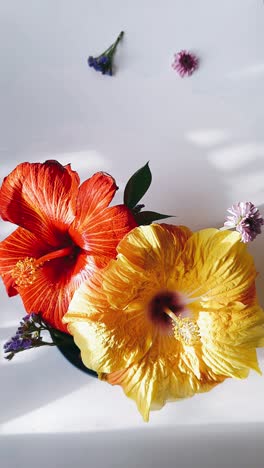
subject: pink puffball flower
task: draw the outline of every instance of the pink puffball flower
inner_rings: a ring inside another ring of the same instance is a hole
[[[194,71],[198,68],[199,62],[198,58],[192,53],[183,50],[174,55],[174,61],[172,64],[172,68],[177,71],[180,76],[183,77],[192,75]]]
[[[224,228],[230,229],[235,228],[241,235],[241,242],[247,243],[254,240],[258,234],[261,234],[261,227],[264,223],[264,220],[256,206],[250,202],[238,202],[237,204],[233,204],[232,207],[227,210],[229,214],[226,218],[226,220],[224,224]]]

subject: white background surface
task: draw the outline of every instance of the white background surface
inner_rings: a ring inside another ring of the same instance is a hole
[[[57,159],[64,164],[71,162],[83,179],[98,170],[111,172],[121,189],[116,201],[121,201],[122,189],[130,175],[149,160],[153,176],[152,187],[144,200],[148,209],[176,214],[175,223],[187,224],[192,228],[222,225],[226,208],[236,201],[249,199],[261,207],[264,203],[263,79],[264,75],[264,6],[262,0],[135,0],[131,1],[117,0],[2,0],[0,7],[0,42],[1,46],[0,105],[0,177],[7,175],[19,162]],[[264,466],[264,378],[253,374],[247,381],[228,381],[211,392],[177,404],[169,404],[160,412],[152,413],[150,423],[143,423],[134,403],[126,398],[120,389],[100,382],[71,367],[54,348],[26,352],[9,363],[0,358],[1,388],[0,410],[1,430],[1,468],[62,467],[134,467],[221,468],[258,468]],[[87,56],[101,53],[112,43],[122,29],[126,33],[116,57],[117,76],[105,77],[86,66]],[[8,299],[2,286],[1,293],[0,338],[3,342],[11,336],[24,312],[19,298]],[[201,67],[191,78],[182,79],[170,68],[174,53],[182,49],[192,50],[200,57]],[[264,252],[262,235],[251,247],[260,274],[258,285],[263,305]],[[2,239],[15,228],[3,222],[0,227]]]

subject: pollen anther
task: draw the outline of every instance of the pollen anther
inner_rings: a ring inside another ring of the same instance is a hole
[[[194,320],[187,318],[185,318],[177,317],[173,324],[174,332],[174,336],[177,340],[181,341],[185,344],[188,345],[192,345],[196,343],[199,339],[199,329],[198,325]]]
[[[198,325],[192,318],[188,317],[183,317],[181,314],[177,315],[165,306],[164,311],[172,320],[174,337],[178,340],[182,342],[187,345],[192,345],[199,340],[199,329]]]
[[[36,278],[36,273],[41,264],[37,264],[37,260],[31,257],[27,257],[22,260],[19,260],[16,264],[11,273],[12,278],[15,280],[16,285],[20,287],[24,287],[33,284]]]

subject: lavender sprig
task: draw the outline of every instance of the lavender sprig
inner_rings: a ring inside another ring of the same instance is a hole
[[[124,31],[121,31],[118,37],[114,43],[105,51],[100,55],[97,57],[89,56],[88,61],[88,65],[93,68],[97,71],[101,72],[103,75],[107,75],[112,76],[113,74],[113,58],[118,44],[122,38],[124,34]]]
[[[35,313],[31,313],[22,319],[18,328],[15,334],[9,341],[5,343],[4,348],[4,354],[9,353],[4,357],[10,361],[16,354],[20,352],[28,349],[40,347],[45,345],[52,346],[60,344],[67,343],[69,339],[71,342],[73,338],[66,334],[52,328],[42,319],[40,315]],[[41,335],[42,333],[48,331],[51,337],[52,341],[45,341]]]

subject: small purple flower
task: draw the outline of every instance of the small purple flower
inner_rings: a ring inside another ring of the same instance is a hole
[[[32,347],[33,341],[30,339],[23,339],[22,343],[23,349],[24,350],[28,349]]]
[[[241,238],[242,242],[247,243],[255,239],[257,235],[261,233],[261,227],[264,223],[264,220],[259,211],[251,202],[238,202],[237,204],[233,204],[232,207],[227,210],[229,214],[226,218],[224,225],[225,228],[230,229],[234,228],[241,234]]]
[[[31,348],[33,343],[31,339],[27,338],[23,338],[18,336],[15,336],[11,338],[11,340],[4,345],[4,349],[5,353],[15,353]]]
[[[5,358],[10,361],[18,353],[22,351],[43,346],[45,345],[50,346],[63,345],[67,346],[73,343],[72,337],[71,336],[53,328],[42,319],[39,313],[31,313],[24,317],[23,317],[15,334],[10,340],[3,345],[5,355]],[[49,333],[52,341],[44,341],[42,335],[41,337],[43,331],[45,334]]]
[[[9,353],[5,356],[7,360],[11,360],[17,353],[31,348],[38,347],[45,345],[52,345],[53,343],[43,341],[41,334],[43,330],[47,331],[51,330],[48,325],[43,321],[40,315],[35,313],[31,313],[24,317],[23,317],[15,334],[9,341],[4,344],[4,353]]]
[[[198,68],[199,62],[198,58],[192,53],[183,50],[174,55],[174,61],[172,64],[172,68],[176,70],[182,78],[183,77],[187,75],[189,76]]]
[[[113,58],[118,44],[122,38],[124,34],[123,30],[119,35],[117,39],[107,50],[97,57],[89,56],[87,61],[89,66],[100,72],[104,75],[107,75],[112,76],[113,72]]]

